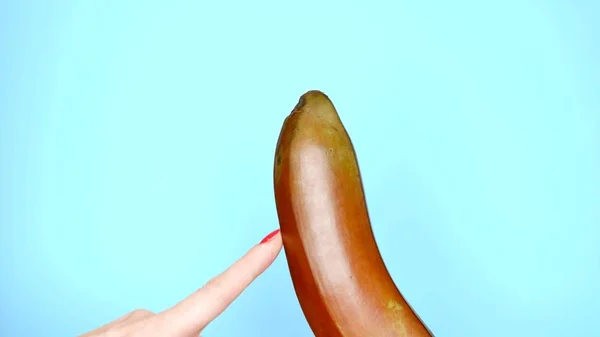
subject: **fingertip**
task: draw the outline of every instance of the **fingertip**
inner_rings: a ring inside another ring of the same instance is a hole
[[[277,229],[275,230],[264,237],[260,242],[260,244],[264,244],[268,243],[272,241],[277,237],[279,236],[280,238],[280,229]]]
[[[255,248],[259,250],[268,250],[271,254],[271,262],[277,257],[281,250],[283,245],[282,237],[279,228],[265,236]]]

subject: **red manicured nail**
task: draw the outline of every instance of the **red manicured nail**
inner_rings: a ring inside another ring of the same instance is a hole
[[[280,231],[281,230],[277,229],[266,236],[260,243],[263,244],[269,242],[273,237],[277,235]]]

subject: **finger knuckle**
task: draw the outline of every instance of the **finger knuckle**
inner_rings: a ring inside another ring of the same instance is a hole
[[[150,311],[145,309],[136,309],[129,314],[129,318],[132,319],[147,317],[152,315],[154,314]]]
[[[210,296],[211,297],[218,301],[228,301],[229,299],[228,292],[227,292],[219,278],[215,278],[208,281],[203,288],[209,292]]]

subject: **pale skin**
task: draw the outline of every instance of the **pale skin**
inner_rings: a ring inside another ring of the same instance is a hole
[[[252,248],[242,257],[221,274],[212,279],[204,286],[174,306],[162,312],[154,313],[144,309],[136,310],[103,326],[82,335],[79,337],[160,337],[168,336],[175,337],[197,337],[208,324],[218,316],[262,273],[271,265],[281,250],[282,246],[281,236],[278,232],[269,237],[265,238],[266,242],[262,242]]]

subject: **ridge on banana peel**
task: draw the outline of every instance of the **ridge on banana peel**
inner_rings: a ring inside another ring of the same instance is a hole
[[[297,297],[309,325],[316,337],[425,337],[433,336],[404,298],[394,283],[384,263],[374,238],[368,213],[361,176],[355,151],[351,140],[331,100],[322,91],[312,90],[302,95],[297,105],[285,120],[276,146],[273,177],[277,212],[287,261]]]

